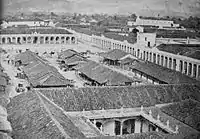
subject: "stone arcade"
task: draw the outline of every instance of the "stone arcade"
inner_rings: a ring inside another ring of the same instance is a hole
[[[44,34],[34,33],[32,34],[2,34],[0,38],[0,44],[76,44],[77,42],[77,38],[72,34]]]
[[[72,30],[69,30],[69,31],[74,33],[75,34],[81,39],[88,42],[92,43],[97,46],[107,50],[118,49],[125,51],[125,52],[133,54],[136,57],[140,59],[154,63],[170,69],[178,71],[184,74],[197,79],[200,79],[200,61],[196,59],[180,55],[173,54],[168,52],[160,51],[157,49],[152,48],[152,49],[142,46],[137,42],[136,44],[131,44],[126,41],[120,41],[112,39],[107,38],[102,35],[103,36],[89,35],[88,35],[76,32]]]

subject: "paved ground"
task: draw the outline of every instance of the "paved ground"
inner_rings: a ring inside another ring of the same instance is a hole
[[[27,86],[28,84],[29,83],[25,80],[16,78],[15,76],[17,75],[16,68],[15,69],[14,65],[6,63],[8,62],[3,60],[5,59],[4,58],[6,57],[2,57],[2,63],[1,61],[2,66],[5,70],[5,74],[6,72],[7,74],[10,78],[11,79],[10,81],[10,85],[8,87],[10,92],[9,96],[12,97],[13,97],[19,94],[20,93],[17,93],[15,89],[18,85],[18,83],[21,83],[25,85],[23,86]]]
[[[56,61],[57,59],[57,53],[61,51],[61,50],[72,49],[78,52],[84,52],[88,50],[95,54],[90,54],[88,55],[90,60],[97,62],[99,62],[103,58],[99,56],[94,53],[100,52],[104,52],[102,49],[95,47],[91,44],[80,42],[78,43],[80,44],[67,45],[63,45],[47,44],[43,44],[42,47],[38,45],[3,45],[3,48],[7,50],[10,57],[13,57],[18,54],[17,51],[21,49],[21,50],[26,51],[24,50],[28,49],[34,52],[37,52],[42,56],[49,61],[51,65],[55,67],[65,78],[72,80],[75,82],[75,86],[79,87],[83,87],[84,81],[75,74],[75,71],[66,71],[60,70],[58,63]],[[18,84],[20,82],[25,82],[24,80],[20,80],[15,77],[16,73],[16,68],[15,70],[14,66],[10,65],[6,62],[2,62],[2,65],[5,69],[7,74],[10,76],[11,80],[11,94],[10,92],[11,97],[15,96],[17,94],[15,90],[15,88]],[[132,72],[130,71],[124,70],[122,69],[104,65],[105,66],[113,70],[125,75],[129,77],[133,77],[134,76]],[[50,52],[52,51],[56,52],[56,55],[55,55],[52,57],[48,55],[43,55],[44,52]],[[148,84],[146,83],[148,82],[144,81],[145,84]],[[27,81],[26,83],[23,84],[27,84]]]

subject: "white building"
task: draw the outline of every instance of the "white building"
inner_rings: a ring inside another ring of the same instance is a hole
[[[137,43],[140,45],[148,47],[154,47],[156,43],[156,33],[149,33],[137,32]]]
[[[54,25],[53,21],[48,20],[44,20],[44,21],[39,19],[37,20],[25,20],[11,21],[3,21],[3,24],[1,26],[4,28],[15,26],[16,27],[21,25],[34,26],[53,26]]]
[[[127,24],[129,26],[151,26],[166,27],[179,27],[179,24],[175,24],[173,21],[167,20],[162,20],[148,19],[142,19],[138,16],[135,22],[133,21],[128,21]]]

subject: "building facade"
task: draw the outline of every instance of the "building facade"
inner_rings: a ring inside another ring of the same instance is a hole
[[[72,33],[76,34],[79,39],[92,43],[101,48],[106,50],[119,49],[124,51],[130,53],[136,57],[140,59],[154,63],[170,69],[178,71],[184,74],[197,79],[200,80],[200,61],[196,59],[180,55],[178,55],[166,52],[160,51],[157,49],[144,47],[140,45],[136,44],[131,44],[126,41],[120,41],[112,39],[107,38],[103,36],[89,35],[84,34],[75,32],[75,31],[69,29]]]
[[[0,37],[0,44],[76,44],[77,42],[77,38],[72,34],[44,34],[34,33],[32,34],[2,34]]]

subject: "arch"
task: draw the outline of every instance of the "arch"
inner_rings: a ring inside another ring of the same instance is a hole
[[[140,53],[140,49],[138,49],[137,52],[137,56],[139,59]]]
[[[71,40],[72,44],[75,44],[75,37],[71,37]]]
[[[70,37],[66,37],[66,43],[70,43]]]
[[[183,62],[184,61],[180,60],[180,65],[179,66],[180,72],[183,72]]]
[[[44,36],[42,36],[39,38],[40,44],[44,44]]]
[[[125,121],[124,120],[123,125],[122,133],[123,135],[126,134],[130,134],[135,132],[135,119],[129,119]]]
[[[98,121],[97,123],[96,121],[96,127],[100,130],[101,130],[101,126],[104,125],[102,123]]]
[[[187,74],[188,67],[187,69],[188,64],[185,60],[184,65],[184,69],[183,73],[186,74]]]
[[[9,44],[13,43],[12,42],[10,37],[7,37],[7,43]]]
[[[16,43],[16,37],[12,37],[12,42],[15,43]]]
[[[54,42],[54,37],[52,35],[50,38],[50,43],[53,44]]]
[[[165,57],[165,62],[163,63],[165,63],[164,67],[168,67],[168,57]]]
[[[17,37],[17,44],[21,44],[21,37]]]
[[[172,58],[169,58],[169,69],[172,69]]]
[[[57,44],[61,43],[59,42],[60,38],[58,35],[55,39]]]
[[[158,53],[157,58],[157,64],[160,65],[160,55]]]
[[[27,40],[26,37],[22,37],[23,44],[24,42],[25,44]]]
[[[121,129],[121,122],[120,121],[116,121],[115,119],[115,135],[120,135]]]
[[[153,53],[153,63],[156,63],[156,53]]]
[[[177,64],[176,59],[173,59],[173,65],[172,69],[175,70],[176,70]]]
[[[193,67],[193,77],[196,77],[197,73],[197,64],[194,64]]]
[[[188,75],[191,76],[192,74],[192,63],[189,63],[188,66]]]
[[[39,37],[35,36],[33,38],[33,44],[37,44],[38,42],[38,38]]]
[[[6,42],[6,38],[4,36],[2,39],[2,44],[5,44]]]
[[[45,43],[47,43],[48,45],[49,41],[49,37],[47,35],[45,38]]]
[[[27,39],[27,43],[32,43],[32,38],[29,36]]]
[[[161,66],[164,66],[164,56],[162,54],[161,59],[161,64],[160,62]]]
[[[149,57],[149,61],[152,62],[152,52],[150,52]]]
[[[64,44],[65,40],[65,37],[63,35],[61,38],[61,44]]]

